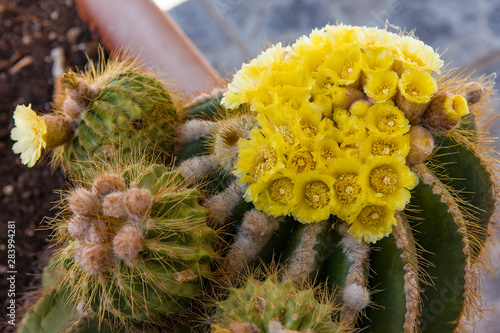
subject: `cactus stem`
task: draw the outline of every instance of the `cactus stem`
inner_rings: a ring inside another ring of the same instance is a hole
[[[227,222],[234,207],[243,200],[243,196],[245,192],[248,185],[247,183],[239,183],[232,181],[230,185],[225,189],[219,193],[214,195],[203,202],[202,205],[208,209],[210,221],[216,225],[221,226]]]
[[[320,222],[306,225],[301,235],[299,246],[295,250],[290,259],[290,263],[284,277],[290,279],[295,285],[302,285],[307,281],[314,267],[316,262],[315,260],[316,252],[314,248],[318,241],[318,236],[323,229],[325,224],[328,224],[328,219]]]
[[[198,182],[210,173],[209,172],[217,167],[215,160],[213,155],[202,155],[193,157],[182,162],[178,169],[184,178],[187,183],[194,183]]]
[[[227,89],[224,83],[224,87],[217,87],[213,89],[209,92],[206,92],[199,95],[194,98],[190,98],[187,103],[183,104],[183,109],[188,109],[192,107],[206,102],[212,99],[217,98],[215,99],[220,99],[225,91],[227,91]]]
[[[185,145],[189,143],[200,139],[201,137],[209,135],[217,126],[217,122],[197,119],[193,119],[188,121],[181,126],[177,138],[177,147],[180,148]]]
[[[340,311],[340,318],[342,326],[350,329],[354,329],[355,325],[362,310],[367,307],[370,301],[370,295],[367,286],[367,271],[366,267],[368,263],[369,253],[369,247],[367,243],[358,241],[348,234],[348,225],[345,223],[338,227],[338,230],[343,236],[341,244],[347,256],[347,260],[349,264],[349,270],[347,275],[342,293],[343,304]]]
[[[466,218],[470,215],[466,212],[462,212],[460,208],[461,200],[444,184],[430,171],[428,167],[421,163],[413,166],[413,170],[425,184],[432,186],[433,193],[437,194],[441,196],[441,201],[449,207],[449,212],[453,215],[454,220],[458,227],[458,232],[462,235],[463,251],[466,257],[465,270],[465,287],[463,305],[463,310],[459,319],[459,328],[463,328],[465,324],[472,323],[484,310],[485,302],[480,293],[480,276],[478,267],[471,261],[472,253],[474,246],[474,240],[470,239],[468,229],[474,230],[474,223]]]
[[[416,332],[420,324],[421,302],[421,295],[420,280],[418,266],[419,257],[416,248],[416,244],[413,238],[411,230],[407,220],[398,212],[396,212],[396,218],[398,222],[393,228],[393,233],[392,233],[396,240],[396,244],[397,248],[403,250],[401,256],[406,263],[404,267],[405,272],[404,279],[404,286],[406,302],[406,307],[407,311],[405,317],[405,322],[403,327],[405,333]]]
[[[220,271],[229,281],[233,281],[237,276],[247,265],[253,261],[279,226],[283,218],[275,218],[253,208],[244,215],[242,224],[237,234],[234,242],[231,246],[225,258]]]

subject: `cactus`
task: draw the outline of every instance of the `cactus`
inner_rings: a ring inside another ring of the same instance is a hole
[[[51,258],[48,267],[53,282],[35,310],[25,318],[23,327],[30,332],[38,332],[38,327],[26,327],[40,316],[40,303],[65,300],[79,315],[70,318],[60,316],[66,323],[56,321],[57,316],[47,309],[42,311],[45,319],[44,325],[52,325],[48,331],[55,332],[64,327],[76,327],[90,324],[84,318],[93,318],[94,323],[103,327],[121,327],[126,330],[164,322],[169,315],[181,312],[190,306],[190,300],[201,295],[204,281],[211,276],[211,262],[217,255],[213,247],[218,237],[206,224],[206,211],[199,204],[200,195],[196,188],[187,188],[181,175],[161,165],[143,161],[134,163],[114,163],[103,163],[96,165],[94,170],[87,170],[87,177],[68,193],[60,203],[62,213],[52,222],[56,238],[60,247]]]
[[[228,297],[217,304],[216,312],[212,319],[212,333],[251,332],[326,332],[342,332],[340,326],[332,321],[332,314],[337,310],[333,301],[328,299],[321,288],[298,288],[290,281],[280,281],[277,274],[268,273],[265,282],[253,277],[247,279],[243,286],[230,288]]]
[[[488,244],[488,227],[495,211],[495,162],[488,154],[486,133],[477,129],[489,109],[488,96],[492,93],[493,79],[483,76],[473,81],[456,70],[439,72],[443,63],[432,49],[411,35],[398,35],[381,29],[340,25],[325,27],[299,39],[292,46],[275,45],[238,70],[220,102],[220,90],[187,106],[177,140],[180,172],[192,181],[208,182],[210,194],[204,202],[214,226],[234,227],[234,236],[217,273],[218,278],[234,281],[247,265],[281,258],[286,266],[284,278],[300,286],[313,278],[327,283],[342,299],[338,319],[344,329],[366,328],[368,332],[450,332],[473,323],[483,310],[479,289],[480,271],[487,259],[484,249]]]
[[[18,141],[13,148],[16,153],[20,153],[23,163],[33,167],[44,149],[52,149],[54,166],[61,165],[66,172],[72,175],[79,175],[83,172],[82,163],[102,159],[111,158],[117,154],[128,155],[138,147],[151,154],[156,150],[169,155],[172,151],[175,124],[177,120],[176,110],[169,93],[160,81],[136,62],[126,58],[114,57],[106,63],[102,61],[96,66],[92,65],[85,71],[77,73],[70,71],[62,76],[60,81],[65,88],[65,96],[61,106],[55,106],[55,111],[39,117],[29,106],[18,106],[14,114],[16,126],[12,132],[12,139]]]

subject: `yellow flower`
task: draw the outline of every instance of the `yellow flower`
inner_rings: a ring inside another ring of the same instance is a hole
[[[331,139],[325,138],[320,140],[315,143],[314,150],[316,154],[319,165],[320,170],[323,172],[327,172],[331,168],[331,164],[339,157],[345,157],[345,153],[340,149],[338,143]]]
[[[359,159],[350,156],[343,158],[338,158],[334,160],[329,169],[329,174],[333,176],[335,180],[333,187],[334,191],[332,212],[339,217],[346,220],[353,215],[358,214],[364,204],[366,195],[366,188],[363,187],[360,178],[360,174],[363,168],[363,165]]]
[[[373,46],[380,46],[387,47],[392,49],[399,48],[400,36],[394,33],[386,31],[386,30],[373,27],[361,27],[357,33],[357,37],[360,44],[366,48]]]
[[[332,97],[327,94],[314,94],[311,99],[311,103],[319,107],[323,116],[327,117],[331,117],[332,113]]]
[[[365,48],[364,49],[361,55],[361,61],[360,65],[363,72],[367,73],[372,73],[382,71],[390,70],[393,64],[394,58],[393,51],[387,47],[383,46],[374,46],[372,45]]]
[[[355,218],[348,220],[350,227],[348,231],[349,234],[360,242],[363,240],[370,243],[374,243],[384,237],[389,235],[392,230],[392,226],[397,224],[397,221],[394,215],[395,211],[384,205],[378,205],[370,204],[365,206]]]
[[[401,136],[391,136],[385,135],[375,134],[370,136],[361,143],[361,152],[364,157],[373,156],[399,156],[404,158],[408,155],[410,148],[410,135],[408,134]]]
[[[437,84],[435,79],[427,72],[423,70],[412,69],[408,69],[402,75],[398,85],[399,86],[399,90],[403,97],[409,101],[414,103],[421,104],[429,102],[432,97],[437,91]]]
[[[295,195],[297,199],[297,205],[292,214],[296,219],[303,223],[319,222],[326,219],[330,216],[333,192],[332,188],[333,184],[333,179],[330,175],[323,174],[316,170],[314,171],[308,172],[296,177],[294,181],[295,185]]]
[[[392,101],[387,101],[387,102],[375,104],[369,108],[366,117],[365,115],[366,126],[369,130],[371,135],[378,134],[384,134],[394,136],[401,136],[408,132],[410,128],[409,121],[405,117],[402,111],[397,108]]]
[[[231,109],[237,108],[241,104],[245,103],[249,101],[245,93],[245,91],[256,86],[258,82],[272,70],[273,65],[280,63],[284,58],[286,49],[282,45],[281,43],[277,43],[263,52],[256,58],[252,60],[249,64],[243,64],[241,69],[234,76],[232,82],[228,84],[228,90],[225,94],[221,102],[226,108]]]
[[[322,113],[322,108],[316,104],[305,102],[302,105],[298,113],[298,118],[294,127],[292,127],[296,138],[298,142],[305,146],[309,146],[315,140],[323,138],[327,132],[325,129],[332,125],[330,119],[326,118],[321,120]]]
[[[409,190],[413,189],[418,183],[418,178],[406,165],[406,159],[395,155],[393,156],[373,156],[366,159],[366,172],[363,173],[362,180],[363,185],[367,190],[367,200],[374,203],[387,205],[391,209],[402,210],[408,202],[411,196]]]
[[[428,71],[435,71],[440,74],[440,68],[444,65],[438,54],[434,52],[433,48],[418,40],[410,36],[404,36],[400,38],[400,47],[397,51],[396,55],[397,59],[402,63],[405,68],[413,68]]]
[[[266,137],[269,136],[276,135],[282,138],[282,139],[285,144],[285,153],[289,151],[293,147],[295,143],[295,135],[291,126],[289,125],[295,123],[295,116],[293,112],[286,113],[276,112],[274,115],[270,112],[271,108],[266,109],[266,114],[259,114],[256,118],[261,127],[261,131]],[[276,110],[278,108],[272,107]],[[284,110],[288,110],[285,107]],[[266,116],[269,115],[270,117]]]
[[[332,129],[334,141],[335,140],[340,143],[341,148],[348,146],[356,147],[367,137],[367,133],[364,120],[357,117],[353,115],[349,115],[347,119],[339,124],[339,128],[334,128]]]
[[[331,51],[330,43],[328,43],[324,32],[317,29],[314,29],[309,36],[301,36],[291,48],[291,52],[292,58],[296,59],[300,63],[300,67],[306,69],[308,74],[313,78],[316,74],[319,67],[324,61],[327,55]]]
[[[355,27],[348,25],[341,24],[337,25],[328,25],[324,27],[325,34],[328,40],[333,47],[338,47],[347,44],[358,44],[358,39],[357,32],[360,27]]]
[[[358,46],[347,44],[334,49],[332,53],[328,55],[324,63],[319,69],[324,71],[326,75],[332,79],[334,83],[341,85],[350,85],[356,83],[360,76],[360,59],[361,53]]]
[[[295,185],[293,179],[295,179],[294,174],[285,169],[281,169],[280,171],[274,174],[265,182],[259,182],[251,184],[248,188],[245,195],[245,199],[254,203],[254,204],[257,209],[273,216],[280,216],[289,215],[296,206],[297,200],[294,189]]]
[[[241,181],[247,182],[266,181],[272,174],[284,167],[283,160],[284,141],[280,140],[278,136],[274,136],[264,137],[258,128],[253,128],[249,134],[249,140],[240,139],[238,142],[239,151],[237,164],[234,173]]]
[[[330,89],[330,93],[332,102],[332,108],[347,108],[350,102],[349,91],[345,88],[337,86],[335,86]]]
[[[369,105],[367,101],[361,100],[355,101],[357,102],[352,103],[349,109],[349,110],[351,113],[359,118],[363,118],[366,114],[369,108]]]
[[[390,70],[368,74],[366,78],[366,83],[364,86],[364,90],[366,94],[370,97],[377,103],[384,102],[392,98],[395,94],[397,90],[398,84],[398,76],[395,71]]]
[[[314,170],[316,167],[316,159],[314,156],[316,153],[305,147],[295,149],[288,157],[287,160],[286,168],[298,174],[302,174]]]
[[[12,148],[15,154],[21,154],[21,162],[29,167],[33,167],[39,158],[40,158],[42,149],[46,147],[46,142],[43,138],[47,131],[47,127],[44,120],[40,117],[31,109],[31,105],[26,106],[22,105],[18,105],[13,115],[15,126],[11,132],[11,139],[18,142],[15,142]]]

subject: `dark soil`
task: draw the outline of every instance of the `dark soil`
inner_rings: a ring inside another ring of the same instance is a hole
[[[87,63],[86,53],[92,59],[96,60],[98,44],[96,36],[92,36],[87,27],[78,17],[73,2],[69,0],[0,0],[0,196],[1,200],[0,221],[0,322],[4,321],[7,308],[9,286],[6,273],[15,269],[15,298],[19,306],[23,304],[22,295],[39,284],[40,273],[49,256],[47,239],[50,232],[43,230],[44,217],[52,217],[57,213],[53,208],[58,196],[54,191],[65,187],[65,180],[60,170],[52,171],[48,163],[39,163],[32,169],[21,164],[19,156],[14,154],[11,150],[13,143],[9,136],[13,125],[12,114],[17,104],[31,104],[34,109],[43,112],[50,111],[54,87],[54,79],[52,73],[53,61],[51,57],[51,51],[56,48],[63,48],[67,68],[82,67]],[[8,221],[15,221],[15,268],[7,267],[7,229]],[[16,323],[20,324],[19,310],[16,317]]]

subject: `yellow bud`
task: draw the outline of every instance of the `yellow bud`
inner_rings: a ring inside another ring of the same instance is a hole
[[[469,114],[469,111],[466,99],[460,95],[454,95],[447,93],[442,93],[435,97],[424,114],[424,122],[425,126],[434,132],[441,133],[450,130],[458,125],[461,117]]]
[[[406,159],[408,165],[411,165],[423,162],[425,160],[430,156],[434,148],[434,141],[433,137],[430,132],[421,126],[412,126],[409,132],[410,138],[410,150],[408,154]]]

